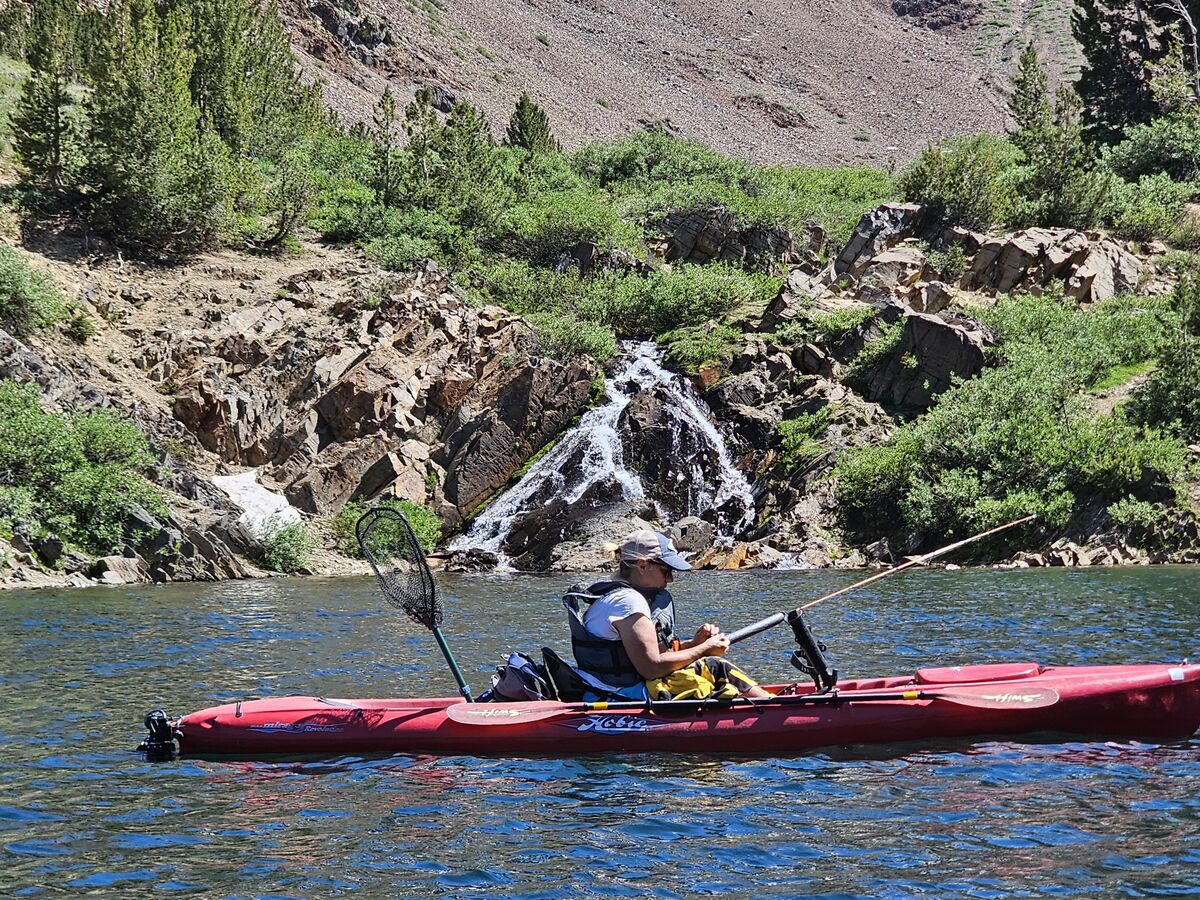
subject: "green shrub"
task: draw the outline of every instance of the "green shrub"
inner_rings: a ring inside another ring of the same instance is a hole
[[[98,333],[97,327],[90,317],[82,311],[77,311],[68,324],[66,330],[67,335],[78,344],[84,344]]]
[[[664,360],[669,366],[687,373],[694,373],[704,366],[710,364],[720,364],[726,362],[743,337],[743,332],[735,328],[710,323],[670,331],[659,336],[659,342],[664,348]]]
[[[310,561],[309,555],[316,546],[316,541],[303,523],[297,522],[286,524],[268,521],[262,543],[261,561],[269,570],[291,574],[309,569]]]
[[[1127,181],[1137,181],[1143,177],[1163,173],[1176,180],[1185,182],[1200,178],[1200,117],[1188,110],[1159,117],[1148,123],[1126,128],[1124,140],[1111,151],[1107,161],[1114,172]]]
[[[847,372],[846,379],[852,382],[862,379],[876,366],[896,350],[902,339],[905,328],[905,319],[882,326],[878,337],[866,344],[852,362]]]
[[[534,267],[526,261],[497,257],[473,266],[467,280],[467,294],[481,303],[496,303],[517,313],[528,314],[554,309],[556,300],[562,293],[555,288],[561,283],[568,285],[579,280],[577,272],[572,271],[558,277],[550,270]]]
[[[951,283],[957,282],[965,271],[968,263],[968,257],[962,246],[957,244],[952,244],[941,248],[929,250],[927,254],[927,263],[937,274],[941,281]]]
[[[378,501],[375,506],[396,509],[408,520],[421,547],[428,553],[435,549],[441,537],[443,523],[436,513],[428,508],[406,500],[389,498]],[[355,558],[363,558],[355,531],[356,523],[370,506],[351,500],[331,521],[337,548],[346,555]],[[385,555],[394,551],[402,539],[401,533],[389,523],[386,518],[372,532],[372,550]]]
[[[1110,505],[1107,509],[1108,515],[1115,526],[1131,531],[1152,532],[1157,528],[1163,517],[1164,511],[1163,506],[1145,501],[1137,500],[1132,497],[1125,497]]]
[[[814,326],[830,340],[837,340],[847,335],[873,317],[877,311],[874,307],[867,305],[860,305],[837,310],[832,312],[819,314],[812,318]]]
[[[789,470],[795,470],[820,455],[824,450],[820,442],[834,419],[834,410],[832,406],[824,406],[814,413],[803,414],[796,418],[783,421],[779,424],[778,432],[783,451],[783,461]]]
[[[836,467],[839,497],[850,526],[871,528],[873,523],[893,523],[895,530],[938,535],[966,535],[1035,511],[1051,526],[1066,522],[1082,497],[1146,499],[1176,489],[1187,467],[1187,453],[1181,441],[1123,416],[1096,414],[1083,390],[1117,365],[1153,357],[1169,339],[1173,312],[1147,298],[1118,299],[1081,311],[1056,296],[1009,298],[980,314],[998,335],[1000,365],[943,393],[924,416],[901,427],[887,443],[847,455]]]
[[[1117,234],[1130,240],[1146,241],[1158,238],[1170,238],[1174,233],[1182,206],[1200,191],[1200,185],[1194,182],[1175,182],[1165,173],[1143,176],[1135,183],[1115,182],[1110,209],[1106,216]]]
[[[672,271],[656,271],[645,277],[615,274],[596,280],[597,290],[582,298],[581,315],[610,324],[621,332],[634,335],[657,335],[683,327],[699,325],[713,319],[720,320],[743,305],[761,310],[778,292],[781,280],[756,273],[748,273],[724,263],[711,263],[706,265],[681,264]]]
[[[373,239],[365,245],[364,252],[368,258],[382,267],[394,271],[408,271],[414,268],[420,260],[428,258],[437,258],[439,254],[438,248],[424,238],[404,234]]]
[[[905,201],[928,204],[934,214],[946,220],[966,227],[985,230],[1013,221],[1020,202],[1015,185],[1020,151],[1005,139],[984,133],[955,139],[939,146],[929,147],[900,176],[898,188]]]
[[[1187,268],[1169,298],[1171,309],[1177,318],[1159,355],[1159,365],[1136,399],[1132,413],[1137,420],[1147,425],[1160,425],[1189,441],[1200,441],[1200,357],[1200,273]]]
[[[167,512],[161,492],[138,473],[149,468],[153,462],[145,436],[130,422],[107,410],[62,417],[41,410],[37,389],[8,381],[0,382],[0,519],[29,518],[39,528],[50,530],[94,553],[117,552],[126,536],[123,523],[138,506],[156,515]]]
[[[536,194],[508,208],[501,217],[496,227],[497,241],[506,254],[552,266],[564,251],[581,242],[592,242],[604,247],[635,247],[640,243],[641,233],[632,225],[623,221],[617,209],[590,187],[574,187],[562,192]]]
[[[66,313],[65,300],[49,275],[32,270],[18,251],[0,243],[0,326],[21,332],[38,330],[62,320]]]
[[[556,313],[534,313],[527,317],[534,328],[537,342],[543,353],[555,359],[565,360],[584,355],[589,356],[601,364],[617,355],[618,347],[612,329],[606,325],[578,319],[570,314]]]
[[[665,211],[722,205],[731,211],[741,226],[760,225],[802,230],[811,221],[827,229],[835,247],[844,242],[864,212],[891,198],[895,187],[889,174],[874,168],[758,167],[722,155],[698,143],[671,136],[661,129],[649,129],[612,143],[587,145],[573,157],[577,171],[611,193],[623,213],[631,218],[660,217]]]

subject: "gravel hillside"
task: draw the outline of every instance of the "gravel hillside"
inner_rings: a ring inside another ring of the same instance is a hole
[[[1034,38],[1056,77],[1071,76],[1079,61],[1068,30],[1069,0],[1033,0],[1012,4],[989,0],[819,0],[805,3],[740,0],[725,5],[681,0],[296,0],[290,11],[297,43],[344,117],[362,118],[387,79],[408,95],[421,85],[438,85],[485,108],[499,133],[523,90],[549,111],[557,133],[569,148],[593,139],[617,137],[648,123],[666,120],[677,133],[753,161],[786,163],[906,162],[930,142],[960,133],[1004,127],[1004,85],[1014,57],[1025,40]]]

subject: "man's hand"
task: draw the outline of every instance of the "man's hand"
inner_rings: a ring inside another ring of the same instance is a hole
[[[721,629],[717,625],[710,623],[703,623],[695,634],[694,643],[698,645],[716,635],[721,633]]]

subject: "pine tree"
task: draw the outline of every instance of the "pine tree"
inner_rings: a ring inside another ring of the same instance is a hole
[[[401,129],[396,103],[389,84],[372,112],[372,130],[370,134],[375,160],[374,184],[377,201],[387,207],[393,205],[396,199],[399,177],[399,153],[398,146]]]
[[[66,184],[77,160],[80,126],[77,106],[70,90],[74,73],[73,59],[74,31],[79,11],[72,0],[35,0],[29,25],[27,60],[31,69],[12,120],[15,147],[18,157],[34,181],[56,192]]]
[[[506,141],[507,146],[524,148],[532,153],[549,153],[558,151],[561,147],[553,135],[547,114],[535,103],[529,97],[527,93],[523,93],[518,100],[507,130]]]
[[[93,125],[89,138],[91,157],[88,174],[95,191],[94,213],[97,224],[119,237],[153,249],[185,250],[211,243],[224,215],[228,155],[216,132],[203,120],[191,97],[190,80],[195,58],[190,49],[191,27],[186,5],[170,5],[160,17],[153,0],[114,0],[107,12],[103,45],[97,54],[96,88],[93,95]]]
[[[406,193],[413,204],[428,209],[434,206],[436,199],[435,179],[440,165],[437,147],[442,126],[432,105],[432,92],[425,87],[417,91],[413,100],[405,108],[403,128],[408,136],[407,153],[408,164],[404,180]]]
[[[10,56],[19,59],[24,59],[26,54],[26,42],[29,20],[25,7],[21,4],[14,2],[9,2],[4,8],[0,9],[0,54]]]
[[[1072,19],[1073,34],[1080,45],[1085,61],[1076,88],[1082,101],[1085,132],[1090,140],[1110,144],[1119,141],[1126,127],[1150,121],[1157,110],[1150,93],[1151,69],[1165,55],[1160,35],[1161,27],[1154,17],[1156,11],[1142,0],[1077,0]]]
[[[485,114],[468,102],[461,101],[453,106],[438,137],[437,151],[443,167],[439,175],[440,204],[446,217],[469,228],[491,223],[499,214],[504,204],[506,189],[494,153],[495,143]]]
[[[1034,44],[1030,42],[1021,53],[1018,70],[1010,79],[1011,93],[1007,105],[1017,128],[1009,133],[1013,143],[1029,156],[1035,153],[1051,125],[1052,115],[1048,98],[1048,83],[1046,74],[1040,64]]]
[[[251,141],[253,119],[247,74],[250,69],[250,50],[248,42],[257,12],[246,0],[174,0],[175,5],[189,6],[193,23],[190,45],[195,57],[189,80],[191,96],[203,118],[209,122],[226,145],[236,154],[244,153]]]
[[[1085,140],[1080,116],[1081,102],[1076,92],[1069,86],[1058,87],[1053,110],[1050,105],[1047,78],[1031,42],[1021,54],[1018,71],[1010,78],[1012,89],[1008,105],[1017,126],[1010,134],[1011,142],[1022,151],[1023,161],[1018,187],[1029,206],[1028,215],[1033,224],[1082,228],[1095,224],[1110,190],[1111,178],[1097,168],[1094,150]]]

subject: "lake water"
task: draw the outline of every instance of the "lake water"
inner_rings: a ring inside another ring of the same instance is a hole
[[[455,686],[429,634],[385,605],[367,579],[278,581],[0,594],[0,740],[0,896],[409,897],[1021,897],[1200,896],[1200,739],[1163,744],[983,742],[839,749],[793,758],[723,759],[700,756],[638,756],[532,760],[410,757],[259,763],[180,760],[154,765],[134,753],[145,711],[161,705],[174,715],[234,699],[296,693],[349,697],[453,695]],[[922,665],[1031,660],[1049,664],[1172,662],[1200,655],[1200,571],[1183,567],[1127,570],[919,571],[899,575],[813,610],[812,621],[844,676],[910,673]],[[441,579],[446,601],[444,632],[477,693],[510,649],[569,648],[559,597],[567,578],[461,577]],[[730,630],[855,580],[854,573],[692,573],[675,585],[683,625],[715,620]],[[789,680],[790,633],[785,626],[739,644],[733,657],[762,680]]]

